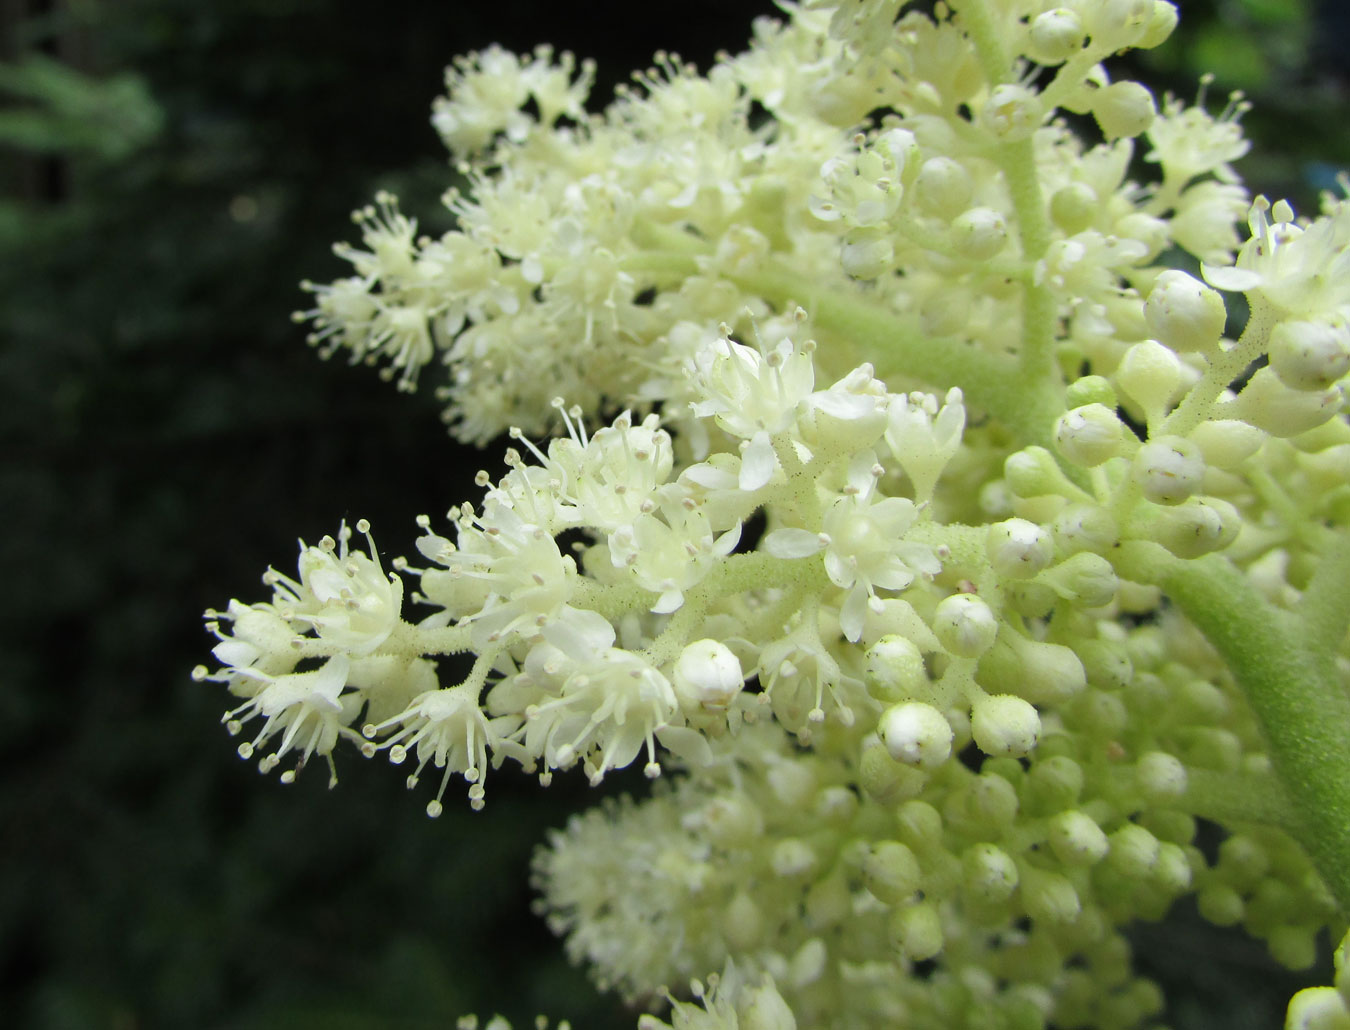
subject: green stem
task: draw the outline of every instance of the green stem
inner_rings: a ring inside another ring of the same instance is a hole
[[[1290,818],[1291,806],[1290,799],[1276,778],[1248,773],[1226,773],[1213,770],[1189,769],[1187,789],[1177,803],[1191,814],[1228,826],[1243,823],[1260,823],[1278,827],[1296,833],[1299,827]]]
[[[1221,393],[1248,365],[1265,351],[1270,334],[1278,319],[1278,312],[1256,292],[1249,295],[1251,306],[1249,320],[1241,336],[1232,349],[1213,356],[1200,382],[1191,388],[1180,405],[1163,421],[1161,428],[1163,434],[1185,436],[1209,416],[1214,404]]]
[[[1303,594],[1299,607],[1299,614],[1307,624],[1312,643],[1333,652],[1341,646],[1350,627],[1350,530],[1342,528],[1334,537],[1333,544],[1318,556],[1316,570]]]
[[[1154,545],[1135,542],[1122,547],[1116,565],[1123,577],[1160,585],[1180,610],[1200,629],[1225,660],[1261,723],[1275,769],[1289,795],[1293,831],[1309,854],[1343,913],[1350,913],[1350,715],[1350,695],[1338,674],[1332,650],[1314,636],[1306,619],[1270,605],[1233,563],[1215,554],[1192,562],[1178,560]],[[1338,619],[1347,613],[1344,579],[1336,589],[1329,588]],[[1337,560],[1350,561],[1342,544]]]

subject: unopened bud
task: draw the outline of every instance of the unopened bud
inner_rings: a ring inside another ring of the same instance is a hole
[[[933,958],[943,950],[944,938],[940,915],[936,906],[928,902],[921,902],[895,910],[891,917],[891,933],[900,951],[912,961],[922,961]]]
[[[972,707],[971,727],[975,743],[987,754],[996,756],[1005,755],[1017,757],[1030,753],[1035,747],[1041,731],[1041,720],[1034,706],[1021,698],[1010,694],[981,697]]]
[[[1072,409],[1060,417],[1057,423],[1055,437],[1056,445],[1065,458],[1074,464],[1086,467],[1095,467],[1114,457],[1126,453],[1132,434],[1113,411],[1100,404],[1089,404]]]
[[[1308,391],[1291,389],[1282,382],[1271,367],[1265,367],[1257,370],[1235,401],[1225,406],[1224,413],[1233,415],[1277,437],[1295,436],[1321,425],[1331,418],[1340,410],[1344,399],[1340,390]]]
[[[1188,559],[1198,557],[1225,548],[1235,540],[1242,526],[1241,515],[1232,504],[1219,498],[1192,498],[1184,503],[1163,509],[1144,526],[1144,534],[1150,539],[1160,544],[1175,556]]]
[[[1074,182],[1060,188],[1051,196],[1050,209],[1051,217],[1055,224],[1068,235],[1075,235],[1091,226],[1100,209],[1100,201],[1096,192],[1086,183]]]
[[[1133,459],[1131,471],[1132,478],[1146,499],[1156,504],[1171,505],[1179,504],[1194,494],[1202,484],[1205,472],[1205,465],[1198,447],[1188,439],[1172,436],[1164,436],[1147,442],[1140,446]]]
[[[1223,469],[1234,469],[1258,450],[1268,437],[1266,432],[1245,422],[1233,419],[1222,419],[1203,422],[1188,434],[1188,438],[1200,448],[1201,454],[1206,464]]]
[[[1012,142],[1027,138],[1039,127],[1043,112],[1043,107],[1037,94],[1024,86],[1008,83],[994,88],[979,113],[979,122],[989,133],[1002,142]]]
[[[673,681],[677,694],[687,707],[699,707],[716,710],[725,710],[744,686],[744,676],[739,660],[733,652],[722,643],[708,638],[688,644],[674,666]]]
[[[1060,861],[1069,866],[1082,866],[1093,865],[1105,857],[1109,849],[1109,843],[1106,835],[1092,818],[1080,810],[1069,810],[1059,814],[1050,821],[1049,830],[1050,847]]]
[[[1196,351],[1207,354],[1215,354],[1226,323],[1226,310],[1220,294],[1183,270],[1169,269],[1158,276],[1146,303],[1145,314],[1150,330],[1163,343],[1177,352]]]
[[[957,657],[976,658],[992,647],[998,630],[998,621],[989,605],[976,594],[951,594],[937,605],[932,622],[933,631],[946,651]]]
[[[916,697],[927,691],[930,685],[922,655],[918,647],[910,640],[898,634],[887,634],[876,641],[867,652],[865,670],[865,681],[870,692],[880,700],[898,700]]]
[[[884,712],[878,724],[878,732],[889,754],[898,762],[925,769],[936,768],[950,757],[954,735],[951,726],[941,712],[932,706],[923,702],[909,701],[891,707]]]
[[[879,900],[888,905],[896,905],[908,900],[917,892],[922,882],[922,874],[918,860],[910,848],[896,841],[882,841],[872,846],[863,859],[861,872],[864,886]]]
[[[1004,217],[994,209],[986,207],[976,207],[966,210],[951,223],[952,244],[961,256],[972,261],[985,261],[997,255],[1004,247],[1008,239],[1008,229]]]
[[[1137,136],[1147,130],[1157,115],[1152,93],[1138,82],[1122,81],[1112,84],[1099,91],[1093,105],[1092,112],[1107,141]]]
[[[1054,554],[1054,543],[1049,534],[1040,526],[1026,519],[1014,518],[990,525],[986,539],[986,552],[996,575],[1006,579],[1028,579],[1048,566]]]
[[[1271,334],[1269,353],[1270,366],[1285,385],[1296,390],[1305,391],[1324,390],[1350,372],[1350,333],[1345,326],[1335,326],[1322,322],[1293,321],[1279,324]]]
[[[1050,65],[1061,63],[1082,49],[1085,41],[1085,33],[1081,19],[1075,11],[1061,7],[1044,12],[1036,17],[1031,23],[1029,35],[1030,46],[1029,55],[1040,64]]]
[[[953,219],[968,208],[973,192],[973,185],[970,175],[962,165],[949,157],[934,157],[924,162],[913,185],[915,201],[923,213],[948,220]]]
[[[1125,353],[1115,374],[1115,380],[1123,392],[1142,409],[1150,424],[1165,415],[1174,400],[1183,390],[1186,379],[1186,372],[1176,354],[1169,348],[1156,341],[1148,340],[1131,346]]]

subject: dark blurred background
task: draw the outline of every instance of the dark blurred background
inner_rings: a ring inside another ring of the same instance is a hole
[[[297,535],[313,541],[346,518],[369,517],[386,557],[412,550],[415,516],[474,496],[472,472],[498,460],[453,447],[428,392],[406,398],[364,370],[318,361],[287,316],[303,299],[295,283],[344,274],[329,245],[354,236],[347,215],[380,188],[393,189],[432,232],[448,225],[436,202],[450,175],[427,115],[450,57],[495,41],[517,50],[547,41],[599,60],[599,97],[661,47],[706,64],[717,49],[739,49],[767,3],[414,3],[407,0],[0,0],[0,570],[8,569],[0,596],[0,1025],[37,1028],[282,1027],[450,1027],[459,1013],[501,1011],[524,1025],[540,1010],[590,1028],[633,1026],[633,1015],[591,989],[528,909],[530,848],[597,793],[564,776],[545,793],[524,776],[494,774],[485,812],[471,814],[452,785],[443,818],[431,822],[389,766],[342,754],[336,791],[316,769],[287,789],[238,760],[218,721],[225,696],[187,677],[210,650],[198,616],[204,607],[264,597],[259,575],[269,563],[293,568]],[[1298,0],[1183,0],[1183,31],[1164,50],[1140,57],[1140,74],[1189,98],[1201,70],[1218,74],[1216,90],[1247,89],[1257,107],[1245,121],[1260,150],[1242,166],[1254,188],[1292,197],[1307,211],[1347,155],[1344,8]],[[1292,979],[1237,936],[1207,929],[1186,909],[1138,938],[1148,964],[1172,991],[1176,1027],[1277,1027]]]

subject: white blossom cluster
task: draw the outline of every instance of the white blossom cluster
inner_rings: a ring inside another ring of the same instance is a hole
[[[1315,220],[1246,192],[1231,164],[1246,153],[1239,96],[1218,114],[1110,76],[1105,57],[1165,40],[1177,17],[1166,0],[954,0],[925,15],[896,0],[809,1],[756,24],[751,48],[702,72],[666,54],[600,113],[587,106],[592,67],[544,48],[525,58],[494,48],[455,62],[432,120],[471,185],[446,195],[458,228],[432,240],[385,194],[356,216],[363,242],[336,248],[354,274],[312,290],[313,343],[376,365],[408,389],[435,359],[448,368],[446,420],[463,441],[512,437],[501,476],[479,472],[482,500],[419,522],[418,557],[384,572],[365,523],[302,551],[296,578],[269,571],[270,601],[208,613],[218,668],[196,672],[236,695],[225,724],[263,771],[333,753],[339,741],[440,776],[430,815],[457,774],[481,808],[487,772],[510,759],[542,780],[576,767],[594,783],[631,764],[679,778],[573,821],[536,859],[541,911],[600,982],[636,999],[725,970],[644,1028],[1143,1027],[1162,1010],[1157,988],[1134,975],[1122,928],[1193,893],[1205,918],[1252,932],[1288,967],[1312,965],[1318,934],[1344,916],[1293,795],[1268,703],[1251,699],[1225,619],[1193,620],[1240,593],[1292,636],[1291,665],[1342,692],[1349,686],[1350,474],[1350,201],[1330,196]],[[1328,987],[1295,1004],[1309,1027],[1341,997]],[[469,673],[447,684],[435,659],[471,653]],[[1225,830],[1216,855],[1197,846],[1199,819]]]

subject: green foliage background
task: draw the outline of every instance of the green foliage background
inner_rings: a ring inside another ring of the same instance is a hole
[[[431,230],[448,169],[426,116],[450,56],[495,41],[519,50],[547,40],[600,60],[600,97],[661,46],[706,64],[717,48],[737,48],[768,3],[655,5],[531,2],[422,4],[349,0],[74,0],[6,6],[24,16],[0,27],[0,571],[0,1024],[39,1028],[270,1027],[449,1027],[461,1012],[499,1010],[522,1022],[541,1010],[588,1028],[633,1025],[621,1004],[595,995],[529,911],[529,849],[597,793],[564,776],[547,791],[510,772],[493,776],[486,812],[471,814],[450,788],[445,817],[430,822],[393,769],[343,754],[335,792],[318,769],[286,789],[239,761],[217,720],[225,698],[186,675],[210,648],[196,615],[206,606],[262,597],[261,571],[293,562],[296,534],[314,541],[344,518],[369,517],[387,557],[412,549],[413,517],[473,496],[472,472],[498,459],[453,448],[427,392],[407,399],[362,370],[317,362],[288,318],[300,278],[342,274],[329,243],[352,235],[346,214],[380,187],[395,189]],[[1260,149],[1243,168],[1254,187],[1292,196],[1306,209],[1350,156],[1339,122],[1348,84],[1333,74],[1347,16],[1332,2],[1318,15],[1309,0],[1182,0],[1184,32],[1140,71],[1189,98],[1199,70],[1219,73],[1215,92],[1242,85],[1258,106],[1246,121]],[[1256,946],[1206,927],[1186,910],[1137,936],[1145,961],[1169,987],[1177,1027],[1272,1027],[1298,978],[1275,971]]]

